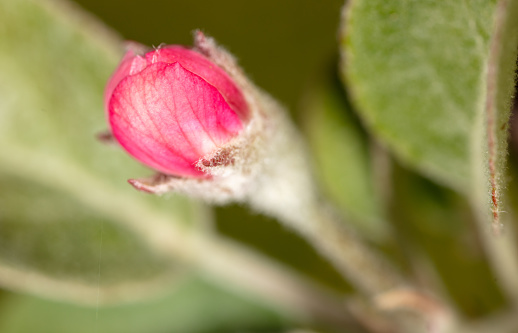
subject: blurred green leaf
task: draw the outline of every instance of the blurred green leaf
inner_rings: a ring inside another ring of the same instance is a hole
[[[126,183],[127,178],[143,176],[151,173],[126,156],[119,148],[103,145],[95,139],[96,134],[106,128],[102,100],[104,84],[116,65],[122,53],[120,40],[94,20],[64,1],[0,0],[0,205],[0,283],[6,287],[34,292],[57,298],[70,298],[87,302],[95,301],[98,285],[102,288],[101,300],[111,296],[126,299],[135,294],[145,294],[146,287],[156,290],[159,285],[170,285],[170,279],[182,265],[160,246],[156,235],[165,239],[163,243],[174,241],[171,235],[163,231],[163,226],[182,228],[203,222],[205,218],[199,205],[178,197],[164,199],[139,193]]]
[[[320,79],[315,82],[307,93],[303,102],[303,124],[308,135],[310,147],[314,158],[317,174],[325,191],[347,218],[347,222],[352,224],[367,237],[375,239],[386,236],[388,231],[381,210],[380,201],[375,192],[374,177],[369,144],[367,135],[362,130],[358,120],[353,113],[336,77],[331,80]]]
[[[416,1],[410,0],[382,1],[351,0],[344,10],[341,45],[343,59],[342,72],[360,112],[372,131],[382,139],[404,162],[446,185],[469,195],[474,199],[484,216],[496,213],[494,220],[498,221],[499,203],[492,206],[491,201],[499,201],[500,190],[503,186],[507,131],[518,38],[517,28],[518,0],[488,1]]]
[[[288,324],[288,320],[247,299],[224,291],[201,279],[189,279],[173,290],[169,290],[154,299],[139,303],[124,304],[113,307],[84,307],[49,301],[27,296],[9,296],[0,311],[0,331],[4,333],[27,333],[31,332],[48,333],[64,332],[131,333],[162,333],[171,332],[194,333],[211,332],[276,331]]]
[[[0,213],[2,217],[0,225],[0,251],[3,264],[35,270],[41,273],[58,278],[70,278],[97,284],[100,263],[102,266],[102,284],[108,284],[120,281],[135,279],[145,279],[167,271],[171,266],[166,258],[158,256],[139,240],[138,236],[118,226],[101,213],[89,209],[62,192],[50,187],[45,187],[16,176],[0,174],[0,188],[10,190],[0,192]]]

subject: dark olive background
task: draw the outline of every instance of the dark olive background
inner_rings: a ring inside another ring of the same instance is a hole
[[[148,45],[171,44],[191,44],[193,30],[200,29],[215,38],[237,56],[241,64],[256,83],[291,108],[295,107],[305,84],[326,59],[337,50],[337,33],[343,0],[263,0],[259,1],[213,0],[182,1],[148,0],[74,0],[81,6],[97,16],[127,39],[134,40]]]
[[[256,84],[271,94],[289,109],[295,120],[304,91],[315,75],[336,60],[337,46],[337,34],[340,18],[340,10],[343,0],[273,0],[251,1],[219,0],[178,1],[150,0],[145,1],[127,0],[74,0],[82,7],[95,15],[122,35],[124,39],[134,40],[144,44],[157,46],[162,43],[191,45],[193,30],[199,29],[214,37],[237,57],[241,65]],[[218,230],[262,251],[333,287],[345,288],[338,274],[303,241],[291,232],[286,230],[276,222],[257,214],[250,213],[246,207],[234,207],[217,208]]]

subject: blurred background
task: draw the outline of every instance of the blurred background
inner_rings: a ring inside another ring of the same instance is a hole
[[[0,0],[0,205],[0,275],[9,264],[23,271],[22,279],[9,279],[20,290],[58,298],[58,302],[0,289],[0,333],[123,333],[215,332],[224,333],[284,333],[306,322],[258,299],[256,295],[236,292],[229,283],[217,283],[176,258],[167,257],[144,230],[173,222],[196,232],[216,231],[283,264],[328,288],[346,294],[352,290],[336,271],[302,239],[272,219],[250,212],[248,208],[237,205],[216,208],[207,215],[202,206],[174,195],[158,197],[137,192],[126,183],[127,178],[147,176],[151,171],[139,165],[120,149],[96,142],[95,135],[106,129],[102,99],[103,86],[120,58],[118,45],[104,44],[108,39],[86,21],[32,0]],[[192,45],[192,30],[199,29],[215,39],[237,57],[240,64],[255,83],[287,107],[294,121],[305,129],[321,183],[347,221],[373,246],[385,253],[404,274],[426,288],[430,286],[449,299],[465,318],[480,318],[508,305],[483,249],[469,202],[461,195],[405,168],[364,131],[337,77],[339,21],[343,0],[182,1],[134,0],[73,0],[72,5],[90,13],[125,39],[156,47],[162,43]],[[120,291],[114,298],[126,303],[96,306],[99,289],[135,282],[142,282],[144,294],[130,288],[131,297]],[[510,201],[518,208],[516,149],[510,152]],[[38,288],[38,273],[55,283],[49,292]],[[371,80],[389,87],[367,61]],[[407,55],[406,49],[400,47],[396,53],[389,49],[387,55]],[[426,101],[428,90],[423,89],[415,103]],[[425,73],[414,79],[433,83]],[[397,15],[390,15],[388,22],[398,25]],[[431,44],[425,34],[423,55]],[[398,90],[391,102],[397,111]],[[378,43],[372,43],[374,51],[363,55],[377,54]],[[50,1],[66,9],[66,2]],[[400,122],[399,114],[390,118]],[[412,93],[412,79],[407,89]]]
[[[238,58],[243,67],[255,82],[292,110],[296,109],[304,87],[316,72],[337,53],[337,46],[340,11],[343,1],[339,0],[281,0],[244,1],[230,0],[217,1],[203,0],[199,1],[151,0],[145,1],[129,0],[125,1],[73,0],[122,35],[124,39],[137,41],[144,44],[157,46],[162,43],[192,45],[192,31],[198,29],[215,38]]]

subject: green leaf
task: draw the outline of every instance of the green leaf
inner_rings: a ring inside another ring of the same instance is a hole
[[[358,120],[353,113],[337,79],[333,80],[325,80],[321,79],[316,82],[307,93],[303,102],[304,112],[303,124],[308,135],[311,150],[314,160],[317,173],[324,191],[334,202],[347,218],[347,222],[352,224],[366,236],[373,239],[378,239],[387,235],[387,229],[380,205],[380,200],[375,193],[375,180],[368,138],[361,128]]]
[[[408,165],[452,188],[471,196],[484,217],[492,218],[495,226],[499,224],[500,192],[504,185],[504,172],[507,130],[518,40],[517,26],[518,2],[514,0],[488,1],[416,1],[412,0],[382,1],[351,0],[344,10],[341,44],[342,56],[342,72],[362,117],[372,131]]]
[[[0,0],[0,39],[2,43],[0,50],[0,170],[0,282],[3,286],[57,298],[66,298],[88,303],[97,301],[97,288],[101,288],[101,302],[132,298],[170,283],[172,277],[184,264],[175,259],[174,252],[181,253],[182,239],[178,231],[206,220],[200,205],[178,197],[160,198],[139,193],[126,183],[127,178],[145,176],[150,173],[116,147],[102,145],[94,136],[106,128],[102,99],[104,84],[122,55],[120,40],[90,17],[62,1]]]
[[[157,255],[139,239],[137,235],[113,223],[108,217],[81,204],[61,191],[51,187],[45,187],[17,176],[0,174],[0,186],[3,190],[0,194],[0,213],[2,217],[0,225],[0,244],[1,262],[5,265],[32,270],[55,278],[74,279],[96,284],[98,280],[100,263],[102,278],[99,282],[103,284],[110,284],[126,280],[151,278],[172,268],[166,257]]]
[[[201,279],[189,279],[173,290],[168,290],[159,296],[145,302],[124,304],[111,307],[83,307],[26,296],[11,296],[6,299],[1,310],[0,331],[4,333],[25,333],[34,332],[45,333],[66,332],[89,333],[93,332],[102,333],[154,333],[173,332],[192,333],[213,332],[274,331],[288,323],[288,319],[281,317],[263,306],[243,297],[224,291]]]

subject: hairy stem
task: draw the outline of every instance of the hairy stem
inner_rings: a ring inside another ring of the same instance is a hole
[[[401,310],[415,313],[430,326],[442,327],[435,332],[441,332],[448,327],[454,319],[448,308],[412,287],[411,283],[405,280],[394,267],[362,239],[341,219],[321,196],[314,182],[303,140],[288,119],[284,118],[281,112],[271,112],[268,119],[276,125],[276,130],[271,131],[268,144],[269,150],[267,156],[271,162],[266,164],[247,201],[254,209],[274,217],[299,234],[332,263],[335,267],[363,296],[367,296],[374,314],[381,319],[386,316],[375,303],[376,297],[398,290],[411,290],[411,294],[426,304],[434,304],[433,313],[424,313],[432,307],[423,308],[419,311],[415,311],[411,304],[398,303],[397,309],[393,308],[396,312],[391,315],[392,331],[399,332],[419,332],[421,329],[407,317],[401,315]],[[442,323],[435,323],[436,319]],[[264,108],[270,110],[274,108]]]
[[[273,162],[265,165],[254,189],[249,195],[248,201],[253,208],[276,218],[301,235],[335,265],[342,274],[361,291],[367,295],[372,296],[406,284],[391,266],[361,240],[352,229],[334,213],[330,207],[318,194],[318,189],[314,182],[303,140],[288,119],[280,112],[271,112],[269,120],[276,125],[276,130],[272,131],[268,143],[269,150],[267,155]],[[272,110],[274,105],[266,109]]]
[[[311,214],[314,225],[314,232],[310,232],[305,235],[308,240],[322,253],[326,255],[342,273],[346,277],[360,290],[366,294],[372,296],[379,294],[406,284],[406,283],[388,263],[381,258],[358,237],[353,230],[349,228],[324,203],[320,203],[317,207],[313,207]]]
[[[199,244],[199,255],[195,259],[196,265],[210,277],[228,288],[237,288],[241,292],[245,291],[270,301],[282,306],[284,310],[289,309],[295,310],[295,315],[301,315],[310,321],[318,321],[328,323],[338,328],[353,327],[354,320],[348,313],[345,302],[322,288],[315,285],[290,271],[286,268],[276,264],[245,248],[228,240],[224,242],[220,240],[212,241],[202,240]]]

